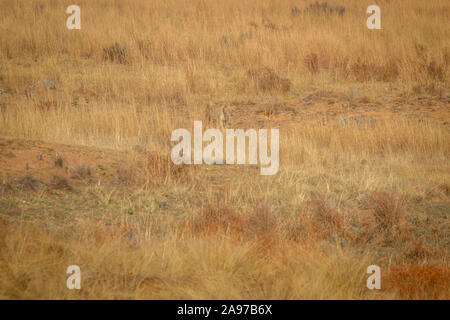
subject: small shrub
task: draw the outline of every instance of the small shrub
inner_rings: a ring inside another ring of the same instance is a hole
[[[439,185],[439,187],[438,187],[445,195],[446,196],[448,197],[450,194],[450,184],[446,183],[442,183],[444,184]]]
[[[416,52],[416,55],[419,61],[418,65],[420,72],[419,71],[420,76],[418,80],[421,80],[421,76],[427,76],[433,80],[444,81],[445,79],[445,72],[448,60],[447,53],[444,56],[444,60],[441,64],[434,59],[431,59],[429,54],[428,49],[425,45],[419,44],[415,44],[414,48]]]
[[[128,63],[127,62],[127,53],[125,48],[118,43],[116,41],[114,44],[108,47],[104,48],[103,49],[104,55],[104,59],[112,62],[116,62],[122,64]]]
[[[406,248],[404,251],[404,257],[409,261],[421,261],[438,258],[439,259],[443,257],[443,253],[438,249],[432,247],[425,243],[418,241],[412,241],[407,244]]]
[[[427,72],[430,77],[431,78],[436,80],[443,81],[445,80],[445,67],[434,60],[431,60],[426,67]]]
[[[383,63],[379,64],[374,62],[368,61],[359,58],[349,66],[349,71],[357,81],[373,81],[371,80],[380,81],[392,81],[396,79],[399,74],[398,63],[391,59],[385,59]]]
[[[27,175],[18,180],[18,184],[23,191],[33,191],[37,190],[40,186],[41,185],[41,181],[37,179],[30,175]]]
[[[6,193],[11,193],[15,191],[16,189],[14,183],[8,179],[5,178],[5,177],[2,177],[1,181],[0,179],[0,193],[2,196]]]
[[[51,187],[56,190],[72,191],[73,189],[69,182],[65,177],[58,175],[54,175],[50,184]]]
[[[137,183],[137,177],[138,175],[135,168],[131,165],[122,165],[117,168],[117,174],[118,182],[122,185],[131,185]]]
[[[315,53],[310,53],[305,57],[304,62],[306,66],[310,73],[314,74],[319,72],[319,62],[318,55]]]
[[[266,28],[272,31],[277,31],[278,29],[278,27],[268,19],[267,18],[263,18],[262,25]]]
[[[293,6],[290,8],[290,12],[292,16],[296,16],[300,14],[301,12],[301,11],[297,6]]]
[[[314,4],[310,4],[309,6],[305,8],[304,12],[310,14],[320,15],[327,14],[336,14],[340,16],[344,15],[346,10],[345,7],[339,6],[334,6],[328,5],[328,3],[327,2],[323,2],[319,3],[317,0]]]
[[[272,212],[268,205],[262,202],[258,202],[255,206],[253,210],[248,217],[248,235],[253,237],[253,235],[259,238],[272,238],[276,237],[279,225],[278,217]]]
[[[56,155],[55,163],[54,161],[55,167],[59,167],[62,168],[63,166],[64,161],[62,157],[59,154],[58,152]]]
[[[248,70],[247,75],[250,80],[254,82],[258,90],[265,92],[270,92],[274,91],[287,92],[291,89],[291,82],[289,79],[283,78],[277,75],[275,71],[270,68],[266,67],[265,68],[255,69]]]
[[[400,228],[405,222],[405,218],[404,203],[395,193],[384,191],[374,191],[371,195],[369,200],[374,215],[377,223],[380,229],[386,230],[392,233],[396,228]]]
[[[37,109],[41,111],[47,111],[54,110],[58,108],[58,103],[57,99],[53,96],[39,96],[39,97],[35,99],[34,104],[35,104]]]
[[[242,216],[238,215],[231,207],[222,205],[214,206],[208,205],[201,208],[200,213],[194,217],[192,221],[188,222],[189,228],[194,234],[208,234],[221,232],[225,233],[234,232],[239,234],[243,232],[246,224]]]
[[[91,167],[83,164],[81,164],[71,170],[71,178],[76,179],[85,179],[91,177],[92,172]]]
[[[153,45],[151,41],[147,40],[140,40],[136,42],[140,53],[143,58],[148,60],[149,59],[150,59],[152,51],[152,47]]]
[[[311,200],[308,203],[308,207],[310,211],[311,215],[311,224],[313,235],[317,235],[320,237],[329,237],[337,235],[345,235],[345,228],[344,217],[341,212],[338,211],[334,202],[325,195],[316,194],[312,196]]]
[[[388,246],[396,244],[402,244],[406,241],[411,240],[411,236],[408,230],[406,216],[404,201],[398,197],[395,193],[387,191],[375,191],[366,199],[366,207],[370,210],[371,214],[364,227],[364,237],[366,241]]]

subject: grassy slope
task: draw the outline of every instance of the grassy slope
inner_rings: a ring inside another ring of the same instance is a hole
[[[373,33],[365,28],[365,9],[371,2],[345,1],[345,16],[315,12],[297,15],[294,6],[301,10],[308,6],[286,1],[261,1],[253,5],[243,1],[135,1],[132,6],[123,2],[81,1],[82,31],[70,31],[65,28],[65,5],[59,1],[31,1],[23,4],[15,1],[0,0],[0,84],[5,92],[0,95],[0,157],[0,297],[5,298],[357,298],[449,298],[449,122],[449,31],[446,27],[450,10],[446,1],[380,1],[383,31]],[[175,168],[168,162],[171,129],[192,127],[192,120],[203,119],[205,103],[226,104],[233,115],[230,128],[280,128],[280,171],[276,176],[262,177],[256,167],[202,166]],[[366,290],[366,268],[373,263],[382,267],[382,291]],[[76,292],[66,289],[66,268],[75,263],[82,269],[82,291]],[[43,78],[51,80],[57,88],[26,89]],[[63,156],[63,167],[55,166],[55,152]],[[329,1],[328,6],[340,5],[339,1]],[[123,50],[113,49],[116,41]]]

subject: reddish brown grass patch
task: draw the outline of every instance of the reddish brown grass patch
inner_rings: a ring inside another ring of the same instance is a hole
[[[312,196],[312,197],[308,203],[308,210],[310,211],[311,217],[310,224],[312,236],[317,236],[321,238],[328,238],[336,235],[345,236],[346,234],[344,216],[337,208],[335,203],[325,195],[317,194]]]
[[[393,192],[387,191],[373,191],[366,201],[366,207],[371,210],[371,215],[365,225],[364,238],[368,241],[375,241],[375,243],[388,246],[400,241],[402,242],[412,240],[411,234],[408,229],[406,216],[405,205],[404,201]]]
[[[256,237],[259,241],[263,242],[268,245],[276,241],[278,237],[278,234],[280,225],[278,216],[272,211],[268,205],[263,202],[258,202],[254,207],[253,211],[248,214],[247,236],[252,237]]]
[[[211,205],[209,205],[202,208],[197,216],[194,217],[191,221],[187,222],[188,229],[195,234],[212,234],[221,232],[226,233],[232,232],[240,234],[244,232],[246,223],[244,218],[235,211],[231,206],[219,205],[215,207]]]
[[[450,272],[448,266],[428,265],[409,265],[407,266],[394,266],[389,269],[386,278],[386,286],[397,291],[402,298],[409,299],[449,299],[450,277]]]

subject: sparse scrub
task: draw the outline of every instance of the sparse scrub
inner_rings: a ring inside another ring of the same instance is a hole
[[[31,175],[26,175],[18,180],[17,183],[20,189],[24,191],[36,191],[42,184],[43,183]]]
[[[114,44],[108,47],[104,48],[103,49],[104,55],[104,59],[112,62],[116,62],[122,64],[128,63],[127,62],[127,56],[126,49],[118,43],[116,41]]]
[[[90,166],[88,165],[81,164],[71,169],[71,178],[80,179],[86,179],[90,178],[92,174],[92,170]]]
[[[378,244],[383,245],[392,245],[396,242],[404,242],[412,239],[408,229],[408,224],[406,216],[404,201],[391,191],[373,191],[367,199],[367,206],[373,216],[374,220],[372,225],[367,226],[370,238]]]
[[[378,63],[365,61],[361,58],[357,58],[357,60],[350,65],[350,74],[352,74],[357,81],[379,81],[388,82],[395,81],[399,73],[398,66],[399,63],[391,59],[384,59],[383,63]]]
[[[335,14],[341,16],[345,15],[345,7],[341,6],[336,6],[328,5],[328,2],[323,2],[319,3],[317,0],[315,3],[311,4],[305,8],[304,12],[308,14]]]
[[[394,233],[395,229],[402,229],[405,223],[405,211],[403,202],[395,193],[386,191],[374,191],[369,198],[369,206],[370,206],[380,230],[385,230],[390,233]]]
[[[310,53],[305,57],[304,61],[307,68],[312,74],[318,73],[319,71],[319,59],[317,54],[315,53]]]
[[[50,187],[55,190],[66,191],[72,191],[74,190],[67,178],[63,177],[65,176],[58,175],[54,175],[52,180],[51,181]]]
[[[283,78],[277,75],[275,71],[267,67],[259,69],[251,69],[247,71],[247,76],[249,80],[253,82],[255,87],[256,87],[257,91],[268,92],[278,92],[276,91],[284,92],[288,92],[291,86],[291,82],[289,79]]]

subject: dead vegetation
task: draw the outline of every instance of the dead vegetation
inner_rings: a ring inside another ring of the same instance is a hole
[[[430,265],[406,265],[402,266],[392,266],[388,271],[386,276],[387,286],[394,288],[403,299],[430,299],[434,300],[438,299],[447,300],[449,299],[450,278],[450,271],[448,266]]]
[[[379,243],[382,245],[388,245],[394,241],[407,241],[410,237],[407,226],[406,215],[404,203],[395,193],[387,191],[373,191],[371,195],[368,197],[367,204],[371,214],[374,219],[372,230],[369,231],[372,237],[379,239]]]
[[[79,6],[94,18],[83,20],[82,32],[68,31],[60,20],[65,4],[46,5],[37,0],[30,6],[9,0],[0,0],[0,30],[17,29],[0,37],[0,136],[0,222],[0,298],[128,299],[154,298],[196,299],[448,299],[449,141],[448,85],[450,57],[447,1],[383,1],[382,32],[371,32],[364,27],[366,4],[358,0],[318,2],[210,0],[195,0],[182,4],[177,0],[153,2],[138,0],[129,5],[122,1],[83,1]],[[254,166],[174,165],[170,158],[170,133],[177,128],[192,128],[193,120],[205,119],[205,126],[235,128],[280,128],[280,172],[274,177],[261,177]],[[64,266],[79,264],[83,275],[81,292],[66,290]],[[382,268],[382,290],[370,291],[365,287],[366,268],[373,263]],[[221,109],[233,114],[232,118],[220,114]]]
[[[346,10],[344,6],[333,6],[328,4],[328,2],[323,2],[319,3],[317,0],[315,3],[311,4],[305,8],[304,13],[307,14],[314,14],[318,15],[323,14],[335,14],[339,16],[343,16],[344,15]]]
[[[266,67],[259,69],[251,69],[247,71],[247,75],[249,80],[253,82],[257,91],[268,92],[281,92],[285,93],[289,91],[291,86],[291,82],[289,79],[283,78],[276,74],[276,72],[270,68]]]
[[[76,179],[87,179],[91,177],[92,175],[92,170],[90,166],[88,165],[80,164],[74,168],[71,169],[71,178]]]
[[[127,56],[126,49],[118,43],[116,41],[114,44],[108,47],[104,48],[103,49],[104,55],[104,59],[107,60],[111,62],[115,62],[120,64],[124,64],[127,63]]]

